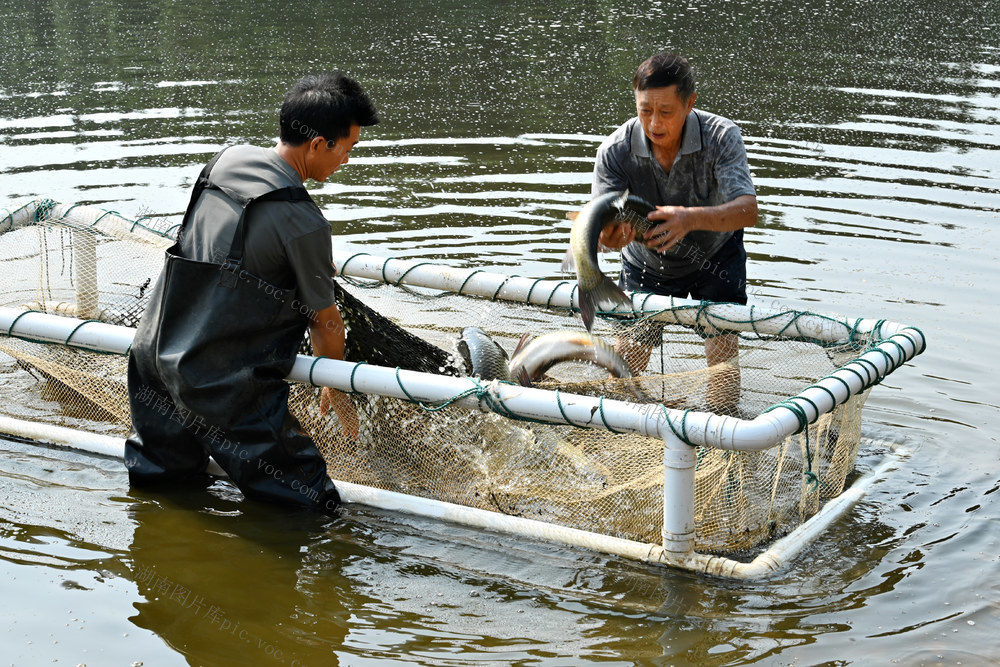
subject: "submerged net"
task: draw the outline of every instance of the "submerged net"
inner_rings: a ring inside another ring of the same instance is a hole
[[[432,406],[374,395],[352,394],[361,424],[357,441],[344,439],[335,417],[319,415],[319,388],[293,383],[290,406],[325,456],[332,478],[648,543],[661,541],[663,502],[663,442],[658,439],[566,425],[542,424],[446,404]],[[0,304],[134,327],[145,307],[149,285],[156,279],[172,229],[162,220],[133,221],[93,209],[34,202],[0,219]],[[802,431],[763,453],[698,448],[695,491],[697,551],[729,554],[751,553],[801,523],[843,490],[858,455],[865,390]],[[582,329],[578,315],[569,311],[343,278],[340,300],[349,329],[348,360],[447,374],[468,372],[454,349],[464,327],[479,326],[510,354],[523,334]],[[830,347],[796,334],[778,337],[740,334],[738,357],[727,365],[706,369],[704,331],[667,323],[637,384],[652,409],[716,410],[749,420],[802,390],[879,342],[845,329],[843,343]],[[1,411],[8,415],[124,437],[129,428],[125,357],[0,336],[0,349],[16,361],[0,366],[6,385],[21,393],[21,401],[6,401]],[[553,367],[539,386],[557,391],[636,401],[634,386],[587,364],[568,363]],[[646,320],[603,318],[595,323],[594,334],[610,341],[651,336]],[[723,407],[712,400],[713,386],[720,378],[739,381],[740,395]]]

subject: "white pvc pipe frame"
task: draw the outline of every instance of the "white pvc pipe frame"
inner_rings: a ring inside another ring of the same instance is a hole
[[[531,419],[633,433],[664,439],[663,546],[639,543],[471,508],[341,482],[344,500],[450,520],[467,525],[560,542],[645,561],[657,562],[718,575],[746,579],[763,577],[783,566],[865,493],[868,484],[857,482],[804,524],[749,563],[695,553],[694,484],[696,450],[675,434],[680,431],[690,444],[752,452],[768,448],[801,429],[798,416],[790,409],[771,410],[751,420],[567,394],[497,383],[482,384],[469,378],[455,378],[299,355],[288,380],[435,404],[469,392],[454,404],[470,409],[489,410],[483,391],[512,414]],[[633,304],[645,312],[663,310],[656,318],[690,325],[698,321],[711,324],[713,314],[725,319],[724,327],[785,336],[792,324],[800,336],[837,343],[847,331],[866,333],[878,327],[878,334],[889,338],[860,357],[788,400],[806,414],[810,423],[922,352],[926,343],[920,330],[884,321],[864,320],[834,322],[829,318],[726,304],[701,308],[698,302],[633,293]],[[497,299],[555,307],[576,307],[575,282],[531,279],[416,262],[336,252],[334,260],[345,275]],[[0,334],[68,345],[94,351],[127,354],[134,329],[0,307]],[[2,419],[0,425],[15,435],[71,446],[81,433],[56,434],[53,427]],[[111,217],[106,212],[88,207],[71,207],[96,225]],[[120,456],[121,442],[100,444]],[[123,224],[112,219],[113,234],[118,236]],[[6,231],[0,214],[0,233]]]

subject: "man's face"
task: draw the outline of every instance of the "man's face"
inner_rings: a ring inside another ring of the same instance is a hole
[[[654,147],[669,150],[679,149],[686,119],[694,105],[697,95],[693,93],[687,102],[683,101],[678,94],[676,84],[666,87],[652,88],[635,91],[637,114],[644,132]]]
[[[324,137],[318,137],[319,141],[314,144],[309,172],[309,177],[321,182],[326,180],[344,164],[348,162],[350,152],[358,142],[360,137],[360,125],[353,124],[348,134],[334,141],[330,146]]]

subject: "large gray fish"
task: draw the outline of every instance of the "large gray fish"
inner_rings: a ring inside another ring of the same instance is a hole
[[[636,240],[641,240],[654,224],[645,216],[655,208],[644,200],[627,192],[602,194],[590,201],[577,215],[571,231],[570,248],[561,266],[564,271],[575,269],[578,281],[578,297],[581,316],[587,331],[591,331],[595,312],[600,306],[608,306],[610,310],[620,304],[631,307],[631,301],[616,283],[603,274],[598,266],[597,253],[600,233],[605,227],[622,222],[629,222],[636,233]]]
[[[529,386],[540,378],[552,366],[567,361],[579,361],[592,363],[605,369],[615,378],[632,378],[632,373],[628,365],[612,346],[589,334],[571,331],[560,331],[542,335],[529,341],[524,337],[515,352],[509,366],[511,379],[524,386]],[[637,391],[640,398],[645,398]]]
[[[463,360],[470,375],[478,377],[484,380],[509,380],[508,359],[506,351],[489,337],[483,330],[477,327],[468,327],[462,330],[457,346],[458,351]]]

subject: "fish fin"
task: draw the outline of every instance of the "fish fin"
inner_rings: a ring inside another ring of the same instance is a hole
[[[657,403],[657,401],[643,391],[640,385],[636,382],[634,376],[629,383],[628,383],[631,391],[636,398],[638,403],[644,404]]]
[[[630,193],[628,189],[626,189],[620,193],[618,197],[616,197],[612,203],[612,206],[622,211],[629,197]]]
[[[515,368],[511,369],[511,379],[520,385],[526,387],[531,387],[530,377],[527,371],[523,366],[520,366]]]
[[[590,290],[579,289],[579,306],[582,318],[587,331],[591,331],[596,310],[602,304],[607,303],[614,304],[614,308],[620,305],[632,307],[632,302],[626,293],[607,276],[603,276],[601,280],[596,287]]]
[[[561,271],[566,272],[571,272],[575,271],[576,267],[575,256],[574,258],[572,246],[566,250],[561,266]]]
[[[515,358],[518,354],[534,337],[533,333],[525,332],[520,339],[513,351],[511,355],[511,359]]]
[[[606,367],[611,377],[623,380],[635,398],[638,403],[644,404],[657,402],[643,391],[637,375],[621,355],[613,347],[608,346],[610,349],[605,352],[609,355],[610,362]]]
[[[464,364],[467,374],[471,374],[473,371],[473,367],[470,350],[466,341],[460,339],[456,345],[458,354]]]

